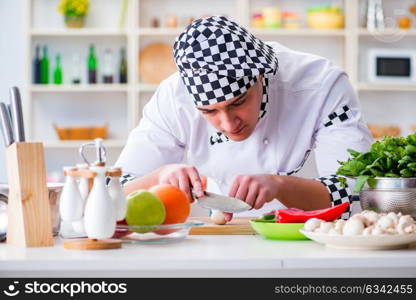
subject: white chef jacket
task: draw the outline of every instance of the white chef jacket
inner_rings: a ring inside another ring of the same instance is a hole
[[[233,179],[238,175],[261,174],[289,174],[301,168],[310,150],[314,150],[319,176],[326,176],[335,173],[339,166],[338,160],[343,161],[349,157],[348,148],[358,151],[367,151],[372,141],[371,136],[362,119],[357,97],[345,73],[323,57],[291,50],[275,42],[269,42],[277,53],[279,61],[279,69],[276,75],[269,77],[267,114],[259,120],[253,133],[247,139],[237,142],[231,140],[221,143],[210,144],[210,138],[218,131],[208,123],[196,109],[191,97],[177,72],[161,83],[153,96],[143,109],[143,116],[139,124],[130,134],[127,143],[115,165],[122,166],[124,172],[137,176],[145,175],[165,164],[180,163],[185,160],[187,164],[195,166],[201,174],[215,180],[223,194],[227,194]],[[281,207],[278,201],[272,201],[259,210],[249,212],[256,215]],[[339,115],[348,107],[348,119],[342,121]]]

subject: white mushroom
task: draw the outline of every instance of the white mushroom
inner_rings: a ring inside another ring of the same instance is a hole
[[[375,226],[371,233],[373,235],[380,235],[385,234],[385,231],[381,228],[379,226]]]
[[[400,217],[398,222],[399,226],[401,224],[413,224],[415,222],[411,216],[409,215],[404,215]]]
[[[395,224],[392,218],[391,218],[387,216],[383,216],[377,221],[376,226],[377,227],[381,228],[383,230],[392,229],[390,228],[395,228]]]
[[[334,227],[332,228],[328,231],[328,234],[337,235],[343,234],[342,233],[342,232],[338,230],[337,231]]]
[[[378,220],[379,219],[379,215],[374,211],[370,211],[366,210],[361,213],[363,216],[365,220],[365,225],[368,226],[375,224]]]
[[[390,212],[385,216],[393,220],[394,224],[396,225],[398,222],[399,218],[395,212]]]
[[[323,221],[319,219],[315,218],[311,218],[306,221],[304,225],[304,230],[307,231],[313,231],[319,227]]]
[[[319,228],[315,230],[315,232],[324,233],[326,234],[327,233],[333,228],[333,226],[332,222],[321,222],[320,226]]]
[[[351,216],[349,220],[358,220],[362,222],[363,224],[365,221],[365,217],[363,215],[359,214],[354,214],[356,215]]]
[[[227,223],[227,220],[226,222],[225,218],[224,213],[218,210],[213,210],[211,215],[210,217],[213,222],[218,225],[223,225]]]
[[[346,222],[345,220],[340,219],[336,221],[335,220],[334,229],[340,232],[342,232],[342,230]]]
[[[373,230],[375,227],[376,226],[372,225],[368,227],[367,227],[363,230],[362,235],[366,236],[371,235]]]
[[[409,234],[412,233],[416,233],[416,224],[414,223],[410,225],[409,225],[404,228],[404,232]]]
[[[343,234],[347,236],[351,236],[358,235],[362,234],[362,233],[364,229],[364,225],[362,221],[358,218],[352,218],[347,221],[346,222],[343,228]]]

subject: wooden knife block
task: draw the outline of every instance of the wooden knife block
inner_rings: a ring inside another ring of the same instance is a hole
[[[7,243],[18,246],[29,247],[46,247],[54,245],[52,230],[49,199],[46,178],[43,144],[32,142],[19,142],[11,144],[6,150],[7,168],[9,187],[8,210],[8,220]]]

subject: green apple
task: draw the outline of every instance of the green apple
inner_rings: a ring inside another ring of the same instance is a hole
[[[128,225],[133,226],[138,226],[149,225],[149,227],[145,227],[134,231],[142,233],[151,231],[154,229],[150,226],[159,225],[164,222],[166,216],[166,212],[165,207],[162,201],[154,194],[148,191],[144,190],[138,190],[131,193],[127,196],[127,208],[126,221]]]

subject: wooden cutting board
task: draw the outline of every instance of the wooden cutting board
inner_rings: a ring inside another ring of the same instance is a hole
[[[232,221],[224,225],[219,225],[213,224],[209,217],[191,217],[190,220],[193,221],[200,221],[204,223],[204,226],[192,227],[189,234],[192,235],[253,235],[257,234],[251,226],[249,222],[254,217],[247,217],[233,218]]]

